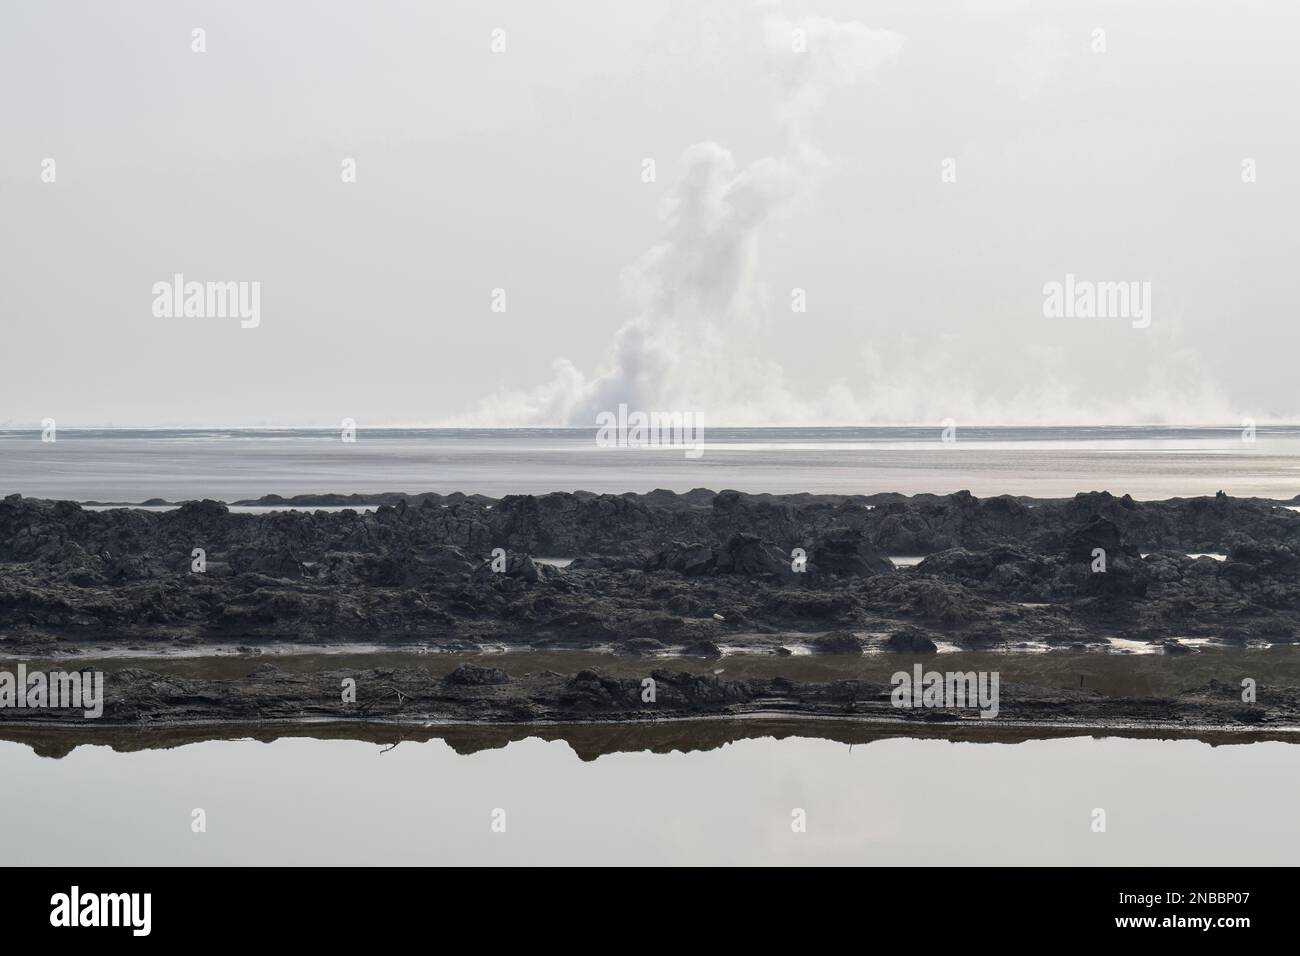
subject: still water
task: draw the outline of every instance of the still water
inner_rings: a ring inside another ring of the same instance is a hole
[[[42,443],[39,430],[0,430],[0,494],[110,502],[211,497],[230,502],[273,494],[457,491],[490,495],[582,490],[607,493],[730,488],[747,492],[865,494],[887,492],[945,494],[964,489],[982,497],[1006,494],[1060,498],[1095,489],[1147,500],[1216,493],[1289,499],[1300,493],[1300,428],[1262,426],[1248,443],[1239,428],[957,428],[955,442],[943,443],[937,428],[764,428],[707,430],[703,457],[688,460],[679,449],[596,448],[593,429],[364,429],[351,444],[330,430],[60,430],[54,443]]]
[[[0,845],[7,865],[44,864],[860,864],[902,866],[982,864],[1292,864],[1300,853],[1300,815],[1286,811],[1300,795],[1300,744],[1272,741],[1216,745],[1198,740],[1069,737],[998,742],[886,736],[850,744],[812,726],[775,733],[695,722],[650,731],[612,726],[561,733],[470,731],[383,742],[327,735],[252,739],[152,738],[139,732],[115,741],[76,744],[52,731],[35,743],[0,740]],[[191,831],[195,808],[206,813],[206,832]],[[1106,811],[1106,832],[1093,832],[1094,809]],[[806,832],[792,830],[796,809],[806,816]],[[506,832],[493,832],[493,819],[504,820]]]

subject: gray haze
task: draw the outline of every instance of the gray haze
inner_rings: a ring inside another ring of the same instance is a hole
[[[9,3],[0,15],[0,321],[0,425],[228,425],[379,424],[590,425],[599,409],[698,409],[711,424],[772,424],[1237,422],[1300,419],[1292,365],[1300,340],[1295,324],[1300,9],[1290,2],[810,2],[236,2]],[[188,279],[261,282],[261,324],[245,329],[236,318],[156,318],[151,287],[178,272]],[[1150,328],[1123,319],[1044,318],[1043,286],[1073,273],[1083,281],[1152,283]],[[193,28],[206,30],[206,53],[191,52]],[[341,182],[343,159],[356,159],[356,183]],[[807,312],[791,311],[793,288],[806,290]],[[44,159],[56,160],[56,182],[41,182]],[[943,159],[955,159],[956,182],[941,181]],[[491,311],[495,288],[506,290],[506,312]],[[1258,181],[1243,183],[1244,159],[1254,160]],[[656,181],[643,182],[643,159],[655,159]]]

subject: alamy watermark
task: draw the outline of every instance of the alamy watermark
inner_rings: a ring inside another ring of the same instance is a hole
[[[151,893],[83,893],[78,885],[73,885],[68,893],[55,893],[50,900],[51,907],[50,924],[54,927],[129,927],[135,937],[149,936],[151,929]]]
[[[617,413],[609,411],[600,412],[596,417],[596,446],[603,448],[679,448],[684,450],[684,458],[697,460],[704,454],[704,427],[701,413],[695,412],[657,412],[629,411],[627,404],[619,404]]]
[[[257,328],[260,323],[260,281],[254,281],[185,281],[184,274],[178,273],[169,281],[159,281],[152,285],[153,302],[152,311],[154,316],[160,318],[240,318],[241,328]]]
[[[891,694],[891,702],[895,708],[979,708],[981,719],[993,719],[999,714],[999,672],[924,672],[921,664],[915,664],[912,673],[902,671],[894,673],[891,678],[894,689]]]
[[[19,664],[16,673],[0,669],[0,709],[82,709],[84,718],[91,719],[102,717],[104,701],[102,672],[28,672],[25,664]]]
[[[1043,286],[1043,315],[1048,318],[1129,319],[1133,328],[1144,329],[1151,325],[1151,281],[1116,281],[1099,282],[1077,279],[1073,273],[1067,273],[1064,282],[1050,281]]]

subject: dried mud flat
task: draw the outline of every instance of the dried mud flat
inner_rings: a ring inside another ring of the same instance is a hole
[[[1144,503],[1096,492],[1061,501],[945,496],[757,496],[701,490],[681,495],[386,496],[376,511],[232,513],[221,502],[189,502],[172,511],[87,511],[76,504],[9,497],[0,502],[0,661],[40,658],[69,670],[85,665],[68,656],[159,655],[237,646],[243,653],[364,642],[379,649],[432,651],[439,663],[322,658],[306,669],[286,659],[228,662],[241,673],[165,667],[142,660],[110,669],[102,725],[163,728],[224,723],[327,721],[533,725],[712,718],[845,720],[906,726],[1020,724],[1053,728],[1119,727],[1282,734],[1300,726],[1300,674],[1283,651],[1300,650],[1300,516],[1277,502],[1215,497]],[[989,656],[984,670],[1003,670],[998,717],[990,722],[968,708],[899,709],[890,702],[890,671],[969,670],[960,655]],[[1085,673],[1118,645],[1155,652],[1121,661],[1124,666],[1158,668],[1159,687],[1097,687]],[[77,712],[4,709],[4,731],[51,723],[90,724]],[[1070,659],[1047,676],[1004,667],[1026,647],[1052,649],[1041,658]],[[487,645],[551,655],[543,670],[509,653],[498,662],[465,659]],[[323,496],[290,503],[301,506],[369,503]],[[889,554],[925,556],[916,566],[896,567]],[[1256,681],[1256,700],[1243,701],[1242,679]],[[572,562],[558,568],[532,556],[564,556]],[[196,547],[206,555],[201,573],[192,564]],[[340,690],[355,681],[355,702]]]
[[[63,723],[71,726],[165,728],[222,723],[363,721],[414,724],[562,724],[578,722],[649,723],[707,717],[851,720],[914,726],[946,724],[991,731],[994,725],[1027,725],[1058,729],[1117,728],[1286,734],[1300,729],[1300,683],[1266,680],[1258,685],[1256,702],[1242,703],[1240,685],[1212,678],[1200,685],[1141,696],[1001,681],[997,717],[986,719],[972,706],[902,709],[893,705],[888,678],[792,679],[780,676],[729,676],[646,666],[645,676],[604,673],[587,667],[569,675],[550,670],[514,675],[499,667],[464,661],[442,675],[418,666],[297,671],[265,662],[254,664],[243,678],[208,678],[161,673],[132,665],[108,672],[103,716],[91,721],[75,710],[8,710],[0,724],[6,729]],[[932,656],[927,661],[897,659],[889,663],[901,669],[939,667]]]

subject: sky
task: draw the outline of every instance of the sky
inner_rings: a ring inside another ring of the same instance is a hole
[[[1300,6],[1284,0],[1026,3],[1013,0],[758,3],[658,0],[531,2],[10,2],[0,14],[0,426],[281,425],[591,426],[603,410],[694,411],[711,425],[1015,424],[1300,422],[1297,238],[1300,162]],[[155,285],[184,281],[259,283],[258,321],[159,308]],[[1045,315],[1048,285],[1132,282],[1149,314]]]

